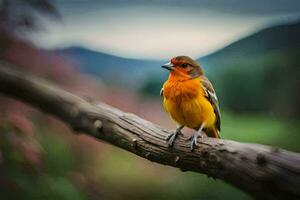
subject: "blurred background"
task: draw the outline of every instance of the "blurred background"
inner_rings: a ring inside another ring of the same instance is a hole
[[[114,0],[108,1],[52,0],[0,0],[0,60],[12,63],[19,69],[47,79],[67,90],[93,101],[102,101],[121,109],[138,115],[169,129],[174,129],[175,125],[163,110],[159,91],[169,73],[159,67],[171,58],[178,55],[188,55],[198,60],[215,87],[221,106],[222,130],[221,135],[224,139],[265,144],[300,152],[299,118],[300,112],[300,2],[296,0],[242,0],[192,0],[140,1]],[[0,95],[0,199],[70,199],[74,200],[123,199],[251,199],[248,195],[219,180],[215,180],[204,175],[190,172],[182,172],[177,169],[150,162],[125,151],[83,135],[74,135],[66,125],[54,118],[16,100]],[[192,130],[185,129],[186,134]]]

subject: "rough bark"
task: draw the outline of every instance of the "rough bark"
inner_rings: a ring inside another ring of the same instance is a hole
[[[220,179],[237,187],[258,199],[300,199],[300,154],[273,147],[257,144],[242,143],[228,140],[209,138],[200,138],[198,141],[199,145],[192,153],[189,148],[190,142],[180,137],[175,142],[173,148],[168,148],[164,138],[170,132],[133,114],[123,112],[117,109],[103,103],[91,103],[79,97],[61,89],[53,84],[46,81],[22,72],[15,70],[12,66],[2,62],[0,65],[0,92],[4,94],[25,102],[33,106],[38,108],[43,112],[51,114],[69,125],[76,132],[81,132],[87,134],[138,155],[151,161],[179,168],[183,171],[192,171],[206,174],[209,176]]]

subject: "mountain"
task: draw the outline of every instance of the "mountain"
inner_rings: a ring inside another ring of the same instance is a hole
[[[132,87],[136,88],[145,79],[151,75],[155,74],[156,76],[160,74],[159,72],[162,71],[160,67],[164,61],[156,61],[150,60],[134,59],[124,58],[100,52],[95,51],[81,47],[67,47],[69,48],[60,49],[56,51],[59,54],[78,63],[81,71],[85,73],[93,75],[100,78],[108,84],[118,85],[119,86]]]
[[[241,63],[248,63],[257,67],[261,66],[260,62],[268,55],[270,55],[275,52],[282,52],[299,50],[300,46],[300,22],[297,23],[285,24],[267,28],[235,42],[207,56],[197,59],[208,73],[208,74],[213,75],[231,67],[241,66]],[[100,78],[110,85],[112,81],[117,85],[128,86],[136,88],[139,86],[136,82],[143,82],[144,80],[148,80],[150,75],[155,77],[156,80],[161,79],[166,77],[166,74],[160,68],[161,64],[166,61],[160,61],[124,58],[75,46],[57,50],[58,53],[79,63],[79,66],[82,71]]]
[[[208,71],[222,70],[228,67],[238,65],[242,62],[249,62],[253,63],[253,59],[256,59],[265,56],[274,52],[281,52],[288,51],[292,49],[299,51],[300,47],[300,21],[297,22],[274,26],[262,30],[249,36],[239,40],[207,56],[198,59],[203,66],[207,68]]]
[[[300,118],[300,46],[300,22],[270,27],[237,41],[218,51],[210,55],[200,58],[200,62],[205,68],[209,77],[213,82],[220,100],[221,106],[233,111],[240,112],[254,112],[261,111],[274,113],[281,117],[286,116]]]

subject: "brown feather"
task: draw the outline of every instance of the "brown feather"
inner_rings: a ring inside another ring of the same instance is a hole
[[[216,119],[217,117],[216,124],[217,130],[220,131],[221,129],[221,124],[220,113],[218,101],[215,91],[211,83],[208,79],[208,78],[203,75],[201,77],[200,75],[201,82],[204,90],[206,94],[206,98],[210,101],[213,106],[215,114],[216,114]]]

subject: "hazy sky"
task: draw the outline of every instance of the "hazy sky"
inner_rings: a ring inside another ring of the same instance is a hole
[[[196,58],[216,50],[238,39],[269,25],[290,20],[300,16],[300,0],[253,0],[249,1],[235,0],[189,0],[185,1],[173,0],[158,1],[158,0],[139,1],[113,0],[100,1],[68,0],[56,0],[59,9],[62,15],[62,21],[58,22],[46,21],[46,25],[47,31],[34,36],[36,42],[43,47],[52,48],[68,46],[79,45],[104,52],[125,57],[159,59],[166,59],[176,55],[186,54]]]

